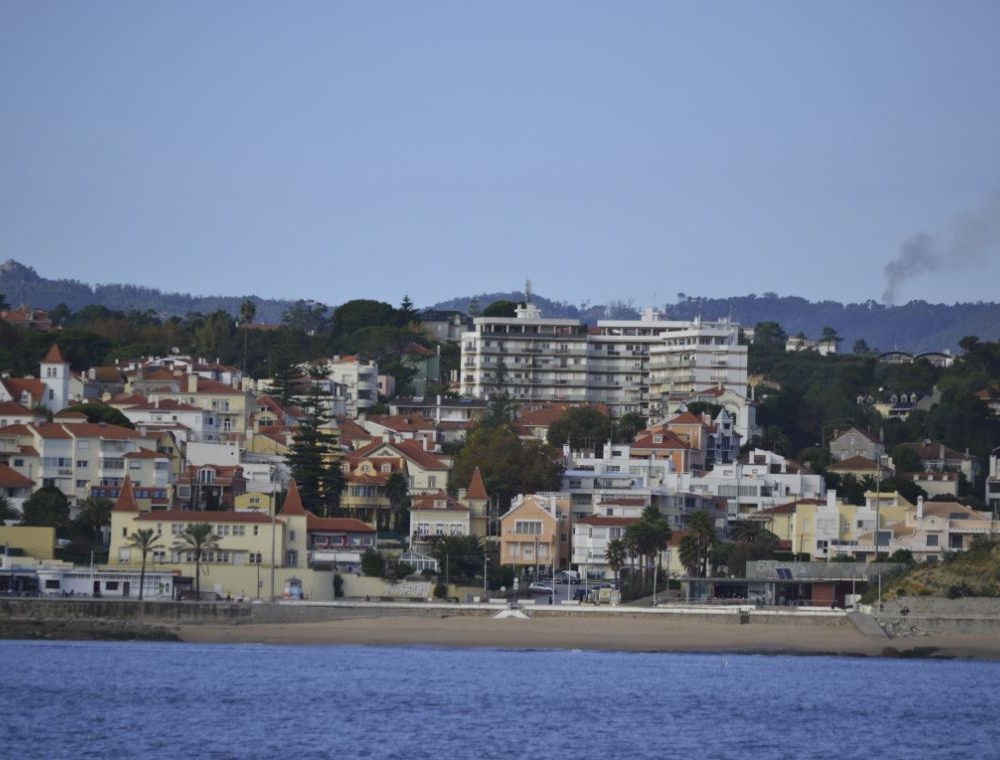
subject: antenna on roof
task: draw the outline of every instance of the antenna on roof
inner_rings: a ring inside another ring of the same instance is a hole
[[[525,289],[525,303],[527,304],[531,303],[532,292],[532,288],[530,279],[527,279]]]

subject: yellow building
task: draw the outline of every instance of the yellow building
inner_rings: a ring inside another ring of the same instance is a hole
[[[883,530],[887,525],[904,520],[908,512],[913,510],[913,506],[895,492],[867,493],[865,506],[849,504],[837,499],[836,491],[828,490],[826,500],[805,499],[752,513],[746,517],[751,521],[761,523],[782,542],[782,548],[795,554],[807,554],[814,560],[832,559],[842,555],[854,557],[863,550],[858,539],[874,530],[876,518]]]
[[[41,560],[54,560],[55,534],[55,528],[47,526],[5,526],[0,523],[0,546],[18,550],[25,556]]]
[[[354,571],[360,564],[360,554],[366,549],[375,547],[375,530],[357,520],[319,517],[303,508],[297,486],[293,480],[281,512],[276,517],[260,511],[139,510],[130,481],[126,482],[111,514],[110,566],[139,567],[142,555],[128,545],[130,536],[140,529],[154,529],[159,538],[158,545],[147,558],[147,567],[158,571],[175,570],[183,577],[194,579],[196,563],[192,554],[175,547],[188,526],[209,523],[218,545],[202,557],[200,586],[203,594],[243,598],[280,596],[288,581],[297,581],[306,597],[318,600],[333,600],[333,570]]]

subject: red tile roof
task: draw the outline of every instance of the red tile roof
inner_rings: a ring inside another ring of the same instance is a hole
[[[469,507],[453,498],[443,491],[437,493],[413,497],[411,509],[429,511],[447,511],[470,512]],[[437,502],[444,501],[444,506],[437,506]]]
[[[486,490],[484,481],[479,467],[476,465],[467,492],[467,499],[481,499],[485,500],[489,498]]]
[[[130,478],[127,474],[124,480],[118,497],[111,511],[120,512],[139,512]]]
[[[374,533],[375,529],[371,526],[359,520],[352,518],[322,518],[317,516],[310,512],[307,512],[307,530],[311,532],[363,533]]]
[[[827,470],[836,472],[841,471],[870,471],[874,472],[879,470],[879,465],[874,461],[863,456],[857,455],[832,464],[827,467]]]
[[[670,420],[668,424],[673,425],[675,424],[680,425],[705,425],[704,421],[692,413],[687,411]]]
[[[66,363],[57,344],[53,344],[44,358],[43,358],[42,363],[62,364]]]
[[[9,488],[29,488],[33,486],[35,481],[22,475],[8,466],[0,463],[0,487]]]
[[[302,516],[306,514],[306,510],[304,509],[298,487],[296,482],[293,478],[290,483],[288,492],[286,496],[280,513],[285,516]]]
[[[0,415],[23,416],[34,417],[37,415],[28,408],[14,401],[5,401],[0,403]]]

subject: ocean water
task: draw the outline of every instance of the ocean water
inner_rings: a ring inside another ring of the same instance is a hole
[[[0,757],[7,758],[521,758],[1000,758],[1000,663],[808,657],[318,646],[209,645],[143,643],[0,641]]]

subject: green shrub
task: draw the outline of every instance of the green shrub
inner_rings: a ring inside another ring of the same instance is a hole
[[[334,575],[333,580],[333,584],[334,594],[335,598],[342,598],[344,595],[343,589],[344,581],[341,575],[338,573]]]

